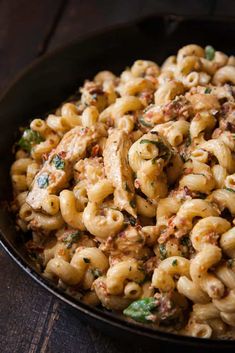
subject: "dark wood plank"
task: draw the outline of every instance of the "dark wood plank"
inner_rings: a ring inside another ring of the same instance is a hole
[[[136,346],[134,342],[132,342],[132,344],[125,342],[121,337],[117,337],[116,339],[111,338],[106,336],[97,330],[92,327],[88,327],[88,330],[91,336],[91,338],[94,344],[95,349],[97,353],[105,353],[109,352],[116,353],[146,353],[146,349],[142,346]],[[152,353],[149,350],[148,348],[148,353]]]
[[[0,327],[0,353],[44,353],[48,352],[62,353],[69,352],[74,353],[78,351],[82,353],[93,353],[93,344],[88,330],[86,324],[80,322],[77,316],[73,315],[66,306],[37,284],[26,274],[0,249],[0,268],[8,270],[0,272],[1,291],[0,292],[0,302],[4,307],[1,306]]]
[[[15,1],[11,0],[1,0],[0,5],[0,53],[1,57],[0,62],[0,91],[4,88],[7,82],[21,69],[29,63],[37,56],[45,51],[45,47],[53,29],[58,21],[58,18],[65,3],[65,0],[45,0],[37,1],[19,0]]]
[[[123,0],[115,1],[105,0],[99,1],[101,0],[69,0],[62,17],[59,26],[55,32],[49,46],[49,50],[54,48],[69,41],[74,40],[89,33],[100,30],[136,19],[140,16],[141,0],[128,0],[130,1]]]
[[[115,340],[105,335],[94,328],[79,320],[79,315],[69,310],[67,306],[55,298],[36,283],[26,274],[0,249],[0,268],[8,269],[5,271],[0,271],[0,282],[2,283],[0,293],[1,312],[0,321],[0,352],[5,353],[77,353],[79,348],[79,353],[104,353],[108,352],[113,353],[133,353],[133,347],[130,347],[121,340]],[[135,347],[135,353],[144,353],[143,347]]]
[[[9,353],[20,353],[27,352],[34,353],[41,337],[48,315],[48,313],[52,304],[52,296],[38,286],[29,276],[23,273],[21,269],[17,267],[15,263],[1,250],[0,253],[0,280],[1,285],[0,294],[1,311],[0,322],[0,352]]]
[[[92,341],[86,324],[79,321],[79,318],[75,315],[64,305],[57,301],[56,301],[53,306],[48,318],[41,340],[38,345],[36,353],[63,353],[67,352],[72,353],[77,353],[78,351],[82,353],[94,353],[94,346]]]
[[[190,0],[178,0],[177,2],[174,0],[147,0],[139,2],[141,6],[140,11],[141,15],[147,16],[159,14],[167,15],[186,16],[204,16],[209,14],[213,0],[196,0],[198,1]]]
[[[213,12],[213,16],[222,17],[226,17],[231,19],[235,19],[235,4],[234,0],[217,0],[214,5]]]
[[[49,47],[50,50],[60,45],[95,31],[131,21],[138,20],[139,18],[158,14],[171,14],[183,16],[204,16],[210,14],[214,0],[200,0],[196,1],[192,0],[187,1],[183,0],[177,1],[177,6],[175,6],[175,0],[128,0],[130,1],[122,0],[117,1],[103,0],[102,2],[99,0],[69,0],[60,22],[60,25],[55,32]]]

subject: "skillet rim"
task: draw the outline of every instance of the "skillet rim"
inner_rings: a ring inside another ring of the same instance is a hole
[[[197,346],[205,348],[235,348],[235,340],[205,339],[195,337],[179,335],[180,334],[166,332],[130,321],[125,320],[121,315],[114,314],[85,304],[64,293],[49,281],[43,278],[33,267],[29,266],[26,260],[8,240],[0,228],[0,244],[6,252],[14,261],[25,272],[36,282],[58,299],[63,302],[71,308],[79,311],[91,318],[100,321],[106,325],[110,325],[128,333],[136,335],[154,341],[159,341],[159,343],[187,344],[189,346]],[[93,31],[85,35],[80,36],[76,39],[71,41],[52,50],[33,60],[30,64],[26,66],[17,74],[13,78],[0,95],[0,105],[11,91],[17,83],[32,71],[36,69],[39,64],[58,55],[72,47],[87,41],[90,39],[100,38],[104,35],[110,34],[113,32],[127,28],[137,26],[148,19],[159,18],[169,16],[164,12],[156,14],[143,16],[134,20],[108,26],[104,29],[97,31]],[[227,19],[223,16],[217,16],[213,19],[206,18],[206,16],[193,16],[188,15],[187,19],[204,20],[211,22],[218,20],[234,21],[234,18]],[[182,18],[181,16],[172,14],[177,18]]]

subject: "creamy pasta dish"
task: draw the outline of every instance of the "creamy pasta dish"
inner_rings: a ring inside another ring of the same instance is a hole
[[[77,299],[91,305],[100,305],[109,310],[120,313],[130,321],[135,321],[181,334],[207,338],[235,339],[235,57],[226,55],[210,46],[202,47],[192,44],[180,49],[176,55],[168,57],[161,67],[152,61],[138,60],[118,76],[108,71],[101,71],[91,80],[86,80],[80,91],[79,99],[73,97],[44,119],[36,117],[23,132],[16,146],[15,160],[10,170],[14,193],[12,208],[16,215],[18,229],[30,234],[26,243],[28,253],[35,261],[43,276],[57,284],[59,288]]]

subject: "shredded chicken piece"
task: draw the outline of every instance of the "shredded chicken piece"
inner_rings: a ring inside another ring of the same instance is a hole
[[[127,154],[128,156],[128,151],[131,145],[131,141],[129,139],[127,134],[123,131],[116,129],[112,131],[107,140],[103,154],[104,156],[104,161],[105,171],[108,178],[112,183],[115,189],[114,194],[114,202],[115,206],[121,210],[125,210],[130,214],[135,217],[137,217],[136,213],[136,209],[131,205],[134,197],[134,183],[132,175],[132,171],[128,163]]]

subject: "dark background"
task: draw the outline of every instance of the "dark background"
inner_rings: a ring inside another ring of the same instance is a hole
[[[233,18],[235,14],[235,0],[197,0],[193,1],[155,0],[122,0],[118,1],[106,0],[0,0],[0,94],[16,74],[36,58],[47,52],[89,33],[110,27],[116,24],[126,23],[153,14],[171,14],[181,16],[198,16],[202,18],[216,16]],[[133,352],[140,353],[148,351],[143,347],[132,347],[123,343],[121,337],[115,341],[87,325],[80,322],[78,317],[71,313],[66,306],[40,287],[28,276],[0,249],[0,353],[101,353],[105,352],[114,353],[121,352],[126,353]]]

